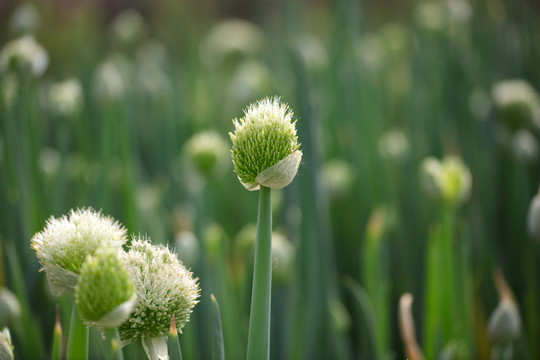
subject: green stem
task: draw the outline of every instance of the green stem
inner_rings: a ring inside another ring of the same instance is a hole
[[[121,347],[121,343],[118,328],[106,328],[105,331],[108,347],[108,358],[111,359],[123,360],[124,358],[123,353]]]
[[[260,193],[257,226],[257,236],[255,250],[255,256],[251,306],[249,327],[248,348],[248,359],[269,359],[270,326],[271,286],[271,233],[272,225],[271,202],[271,189],[266,187],[260,186]]]
[[[88,359],[88,329],[83,323],[78,312],[76,304],[73,298],[73,304],[70,328],[69,333],[67,348],[67,353],[66,360],[84,360]]]

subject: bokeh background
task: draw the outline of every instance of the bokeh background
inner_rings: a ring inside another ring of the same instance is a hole
[[[154,243],[170,244],[200,280],[202,299],[180,337],[185,359],[211,358],[211,292],[221,305],[226,354],[229,359],[245,358],[258,193],[245,190],[234,175],[229,152],[232,123],[252,101],[277,94],[294,111],[304,160],[292,185],[273,193],[274,251],[271,357],[277,359],[404,359],[407,350],[399,330],[398,301],[405,292],[414,295],[412,311],[418,342],[426,358],[536,359],[540,357],[540,276],[539,205],[531,205],[540,183],[540,98],[540,4],[536,1],[469,0],[395,1],[209,1],[0,1],[0,283],[2,290],[0,326],[10,326],[17,359],[50,358],[56,303],[65,335],[69,326],[70,300],[52,297],[29,241],[51,215],[59,217],[73,208],[90,206],[120,220],[132,234],[147,233]],[[450,157],[463,164],[466,180],[452,180],[450,201],[425,183],[425,159]],[[91,330],[91,358],[101,358],[103,349],[98,332]],[[145,358],[141,349],[135,343],[125,348],[127,359]],[[502,298],[509,299],[512,305],[494,313]]]

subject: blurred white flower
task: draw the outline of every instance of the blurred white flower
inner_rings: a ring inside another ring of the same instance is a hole
[[[533,125],[540,128],[540,99],[538,94],[532,86],[527,82],[523,80],[506,80],[498,83],[493,87],[492,96],[494,104],[502,121],[509,129],[514,130]]]
[[[110,31],[113,40],[122,46],[132,46],[142,39],[146,34],[146,24],[144,19],[139,13],[132,9],[128,9],[116,16],[111,25]]]
[[[19,319],[21,313],[21,309],[20,304],[17,298],[9,289],[0,286],[0,325],[8,325]]]
[[[232,98],[232,103],[237,104],[243,104],[265,95],[271,89],[272,83],[272,75],[267,66],[260,62],[253,60],[242,61],[237,68],[228,86],[228,93]]]
[[[333,159],[324,163],[320,171],[323,185],[328,194],[332,197],[340,196],[346,194],[351,189],[354,184],[354,173],[351,164],[341,159]]]
[[[200,250],[200,245],[198,240],[194,234],[190,231],[184,230],[177,233],[175,237],[175,247],[179,258],[188,268],[192,268],[197,265],[199,260]]]
[[[82,109],[84,100],[82,87],[79,81],[75,77],[61,82],[55,83],[49,88],[48,97],[49,102],[48,105],[51,111],[54,115],[70,119],[76,117]]]
[[[408,139],[404,133],[398,130],[389,130],[381,135],[379,142],[379,152],[383,158],[384,158],[396,161],[402,160],[409,152],[409,147],[410,147]]]
[[[297,35],[293,40],[293,45],[295,49],[297,49],[308,69],[315,72],[323,70],[328,64],[328,56],[327,51],[322,41],[317,36],[305,33],[307,34]]]
[[[125,57],[119,54],[114,54],[99,64],[95,70],[93,82],[93,88],[95,96],[100,100],[104,102],[110,102],[119,101],[124,96],[128,89],[131,70],[131,64]]]
[[[536,164],[538,159],[539,153],[539,147],[538,142],[533,134],[528,130],[524,129],[520,129],[513,134],[511,140],[511,149],[516,158],[522,162],[532,164]]]
[[[61,160],[61,156],[57,149],[46,147],[41,150],[38,158],[40,167],[44,174],[49,177],[53,177],[57,173],[59,169]]]
[[[422,163],[420,169],[420,174],[423,186],[426,193],[435,199],[447,204],[456,206],[465,202],[469,198],[472,184],[472,177],[470,171],[462,162],[459,158],[449,156],[440,161],[431,157],[426,158]]]
[[[279,284],[283,285],[287,284],[291,281],[293,274],[293,269],[295,250],[294,246],[287,239],[284,235],[278,232],[272,232],[272,239],[271,249],[272,257],[272,280],[275,284]]]
[[[220,64],[227,58],[236,55],[246,56],[249,57],[257,54],[262,46],[263,38],[263,32],[254,24],[245,20],[235,19],[228,19],[220,22],[212,27],[202,42],[199,49],[199,54],[202,61],[209,66],[215,66]]]
[[[22,75],[29,74],[34,77],[40,77],[46,69],[48,64],[48,55],[45,49],[37,43],[32,35],[26,35],[8,42],[0,52],[0,73],[4,73],[8,71],[14,71]]]

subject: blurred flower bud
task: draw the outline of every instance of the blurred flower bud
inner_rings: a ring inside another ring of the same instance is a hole
[[[512,131],[533,125],[540,127],[540,102],[538,94],[530,84],[522,80],[506,80],[498,83],[493,87],[492,96],[495,107],[502,122]]]
[[[222,227],[215,223],[213,223],[205,227],[203,236],[205,249],[205,255],[213,262],[217,262],[223,255],[226,251],[225,247],[227,243],[227,236],[225,232]]]
[[[521,319],[516,304],[509,298],[503,298],[490,316],[487,328],[487,334],[491,341],[501,343],[511,342],[519,338],[521,331]]]
[[[347,162],[341,159],[332,159],[323,164],[321,171],[322,182],[325,189],[331,198],[343,196],[349,192],[354,184],[354,174],[352,166]]]
[[[183,230],[176,234],[175,239],[175,247],[179,258],[182,262],[188,269],[194,267],[198,264],[199,260],[200,252],[200,247],[199,242],[195,235],[191,231],[187,231]]]
[[[532,133],[528,130],[524,129],[520,129],[512,135],[511,142],[511,148],[513,153],[517,159],[525,163],[536,164],[538,159],[539,152],[539,148],[538,143],[536,139]]]
[[[77,79],[73,78],[65,81],[53,84],[49,89],[48,96],[49,108],[54,115],[68,119],[72,119],[79,115],[83,106],[83,91],[81,85]]]
[[[60,153],[56,149],[47,147],[40,150],[39,156],[39,164],[41,169],[46,176],[50,178],[55,176],[59,170],[61,159]]]
[[[260,185],[267,187],[280,189],[290,184],[295,176],[302,157],[297,138],[295,123],[292,119],[293,115],[287,105],[280,102],[279,98],[266,98],[250,105],[245,111],[245,116],[239,120],[234,119],[235,133],[229,133],[232,141],[231,153],[235,171],[240,181],[245,188],[251,191],[258,190]]]
[[[21,310],[19,302],[15,295],[8,289],[0,286],[0,326],[6,326],[17,320],[21,314]]]
[[[213,131],[209,131],[205,132],[202,132],[191,137],[184,146],[183,152],[190,163],[203,177],[207,178],[221,174],[229,165],[229,157],[230,155],[227,144],[223,138],[220,135]]]
[[[112,22],[110,31],[111,31],[112,40],[122,47],[131,47],[143,39],[146,34],[146,25],[144,19],[139,13],[132,9],[128,9],[119,14]]]
[[[540,188],[539,191],[533,198],[530,204],[528,212],[527,223],[527,227],[529,235],[534,239],[540,242]]]
[[[297,35],[293,41],[293,46],[298,52],[308,69],[313,72],[318,72],[324,70],[328,64],[328,56],[327,51],[322,41],[317,36],[305,33],[307,34]]]
[[[100,327],[111,328],[120,326],[129,316],[133,309],[136,297],[133,283],[119,256],[124,251],[120,248],[109,248],[105,247],[97,249],[93,256],[89,255],[86,259],[81,268],[79,279],[75,291],[75,300],[81,317],[85,320]]]
[[[232,103],[237,104],[242,104],[246,102],[251,101],[255,98],[263,96],[272,88],[272,75],[270,71],[265,65],[260,62],[252,60],[242,61],[237,68],[230,81],[228,87],[228,93],[233,99]]]
[[[31,246],[35,251],[39,261],[46,273],[52,294],[56,296],[71,294],[75,289],[82,265],[86,259],[87,255],[93,255],[98,248],[103,247],[121,248],[126,241],[126,229],[120,224],[110,217],[106,217],[92,209],[83,209],[71,210],[68,216],[64,216],[58,219],[51,217],[42,231],[35,234],[31,240]]]
[[[10,28],[13,33],[19,35],[30,33],[34,33],[38,29],[41,22],[41,17],[39,12],[37,8],[34,4],[30,3],[25,4],[21,5],[15,9],[10,20]]]
[[[285,285],[290,283],[293,275],[293,269],[295,250],[293,245],[287,240],[285,236],[277,232],[272,232],[272,240],[271,249],[273,266],[272,269],[272,280],[274,284]]]
[[[421,174],[422,184],[427,194],[436,199],[450,205],[459,205],[466,201],[469,197],[472,184],[472,178],[469,169],[462,163],[460,159],[453,157],[445,157],[440,163],[437,159],[429,157],[424,160],[421,165]]]
[[[409,143],[408,139],[402,131],[396,130],[390,130],[381,135],[379,142],[379,151],[382,157],[394,161],[400,161],[404,159],[407,155],[409,151]]]
[[[8,329],[9,328],[4,328],[0,333],[0,359],[3,360],[11,360],[15,359],[13,354],[14,348],[12,344],[10,333]]]
[[[47,68],[48,62],[48,55],[44,48],[36,42],[33,36],[29,35],[26,35],[8,42],[0,52],[0,73],[5,73],[8,71],[13,71],[21,75],[29,75],[37,78],[41,76]]]
[[[227,58],[240,57],[250,57],[256,54],[262,46],[263,36],[263,32],[254,24],[244,20],[236,19],[227,19],[217,24],[211,29],[204,39],[199,49],[199,54],[203,63],[211,66],[215,66],[224,62]]]
[[[93,81],[93,88],[95,96],[101,101],[106,103],[118,101],[124,96],[128,89],[131,70],[131,65],[127,59],[121,55],[115,54],[99,64],[95,71]]]

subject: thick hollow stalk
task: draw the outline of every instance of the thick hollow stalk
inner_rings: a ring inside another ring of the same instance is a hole
[[[271,231],[272,225],[271,202],[271,189],[266,187],[260,186],[259,204],[257,226],[257,235],[255,249],[255,256],[250,319],[249,326],[248,349],[247,359],[269,359],[271,292]]]
[[[67,353],[66,360],[84,360],[88,359],[88,328],[83,323],[81,319],[76,305],[75,300],[73,300],[73,305],[71,319],[68,342],[67,347]]]
[[[108,347],[108,358],[112,360],[124,360],[123,353],[121,347],[121,342],[118,330],[118,328],[108,328],[105,330]]]

